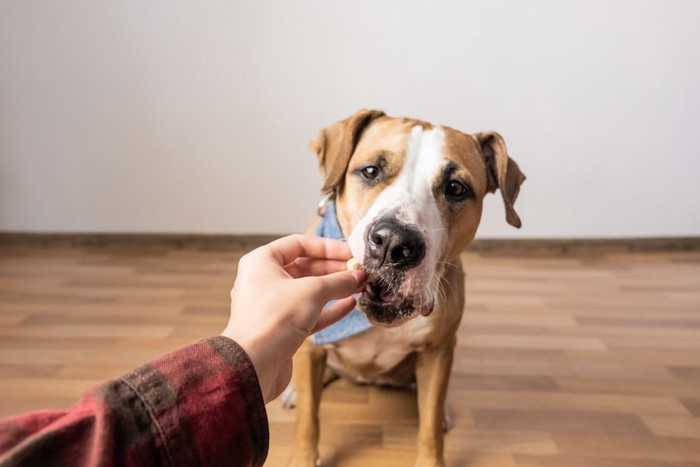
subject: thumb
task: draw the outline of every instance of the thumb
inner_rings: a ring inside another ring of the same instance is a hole
[[[367,279],[367,273],[362,270],[355,270],[351,271],[342,271],[322,276],[316,276],[314,279],[319,282],[320,290],[319,297],[325,303],[331,300],[348,297],[360,290],[366,283]]]

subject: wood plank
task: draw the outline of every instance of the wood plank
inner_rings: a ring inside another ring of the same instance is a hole
[[[446,436],[447,465],[476,467],[699,467],[700,459],[700,251],[633,253],[617,244],[612,255],[579,247],[579,254],[554,254],[552,249],[514,255],[490,251],[465,253],[467,297],[446,405],[454,427]],[[0,243],[0,415],[48,407],[66,408],[94,383],[118,376],[161,354],[222,330],[228,317],[229,292],[244,245],[168,240],[165,244],[134,241],[101,242],[98,237],[87,244],[26,242],[12,245]],[[339,380],[325,389],[321,410],[321,450],[325,466],[407,466],[415,460],[418,417],[415,391],[366,387]],[[290,453],[296,413],[275,401],[267,406],[272,441],[267,466],[284,465]]]

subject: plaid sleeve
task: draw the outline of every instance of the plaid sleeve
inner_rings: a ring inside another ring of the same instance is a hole
[[[245,353],[236,343],[226,337],[212,337],[165,355],[115,380],[107,382],[88,391],[76,405],[64,411],[44,411],[15,416],[0,421],[0,466],[135,466],[154,465],[177,466],[261,466],[266,458],[269,440],[267,419],[263,400],[254,367]]]

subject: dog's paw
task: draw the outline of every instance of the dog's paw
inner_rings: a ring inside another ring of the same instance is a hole
[[[414,465],[414,467],[445,467],[445,462],[441,459],[429,458],[423,459],[419,458]]]
[[[453,421],[450,415],[445,411],[443,422],[443,432],[446,433],[452,429],[453,425]]]
[[[284,390],[280,397],[283,408],[292,409],[296,407],[297,395],[296,389],[294,385],[290,383],[288,387]]]
[[[322,463],[320,457],[313,455],[298,455],[294,454],[287,464],[287,467],[321,467]]]

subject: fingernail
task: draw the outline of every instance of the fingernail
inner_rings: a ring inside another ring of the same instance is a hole
[[[366,282],[368,277],[367,273],[363,270],[354,270],[349,272],[351,273],[351,274],[355,279],[357,283],[358,287],[364,285]]]

